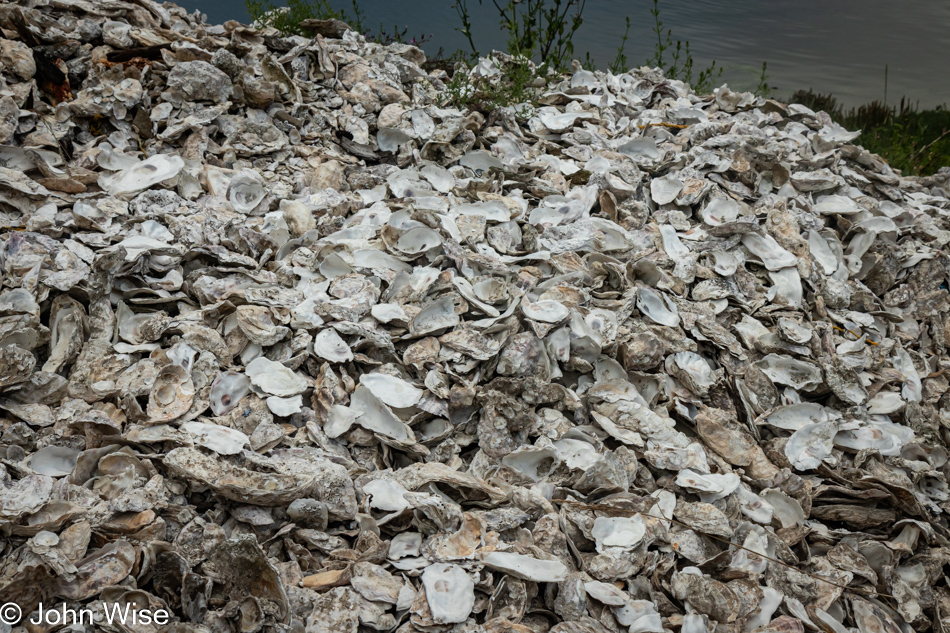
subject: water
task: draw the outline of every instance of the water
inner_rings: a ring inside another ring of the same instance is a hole
[[[801,0],[794,2],[763,2],[759,0],[664,0],[661,4],[661,18],[666,28],[673,29],[673,38],[689,41],[697,66],[704,66],[714,59],[726,69],[722,79],[736,89],[755,89],[763,61],[768,62],[768,81],[777,96],[786,97],[799,88],[834,94],[842,103],[851,106],[885,98],[885,65],[888,69],[887,100],[894,104],[902,95],[926,108],[950,102],[950,3],[943,0]],[[613,58],[624,29],[624,16],[632,18],[626,53],[631,65],[640,65],[653,54],[655,38],[649,0],[586,0],[585,21],[575,37],[575,49],[581,55],[587,50],[602,68]],[[431,57],[442,47],[447,53],[468,45],[464,37],[454,29],[460,25],[451,0],[359,0],[373,28],[381,22],[390,33],[394,25],[410,27],[409,35],[432,37],[422,46]],[[485,49],[504,48],[505,40],[490,0],[469,0],[472,14],[474,41]],[[232,19],[248,22],[243,0],[178,0],[185,8],[204,11],[212,24]],[[339,0],[333,0],[333,6],[350,7]]]

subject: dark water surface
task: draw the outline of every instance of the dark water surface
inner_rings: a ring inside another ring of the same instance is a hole
[[[854,105],[885,97],[885,65],[888,69],[887,99],[890,104],[905,96],[927,108],[950,102],[950,0],[731,0],[663,0],[660,17],[675,39],[689,40],[697,65],[704,66],[714,59],[726,68],[722,80],[739,89],[754,89],[763,60],[768,62],[768,77],[776,95],[783,97],[802,87],[836,95],[843,104]],[[581,57],[586,50],[602,66],[612,59],[623,32],[625,15],[631,18],[630,36],[626,51],[631,65],[639,65],[652,55],[655,38],[649,0],[587,0],[584,23],[575,38],[575,48]],[[447,53],[466,46],[451,0],[359,0],[370,25],[409,26],[410,35],[432,35],[423,47],[431,57],[442,47]],[[477,0],[472,0],[474,41],[484,49],[504,47],[505,39],[490,0],[479,7]],[[183,6],[206,13],[210,22],[217,23],[230,19],[248,20],[243,0],[178,0]],[[350,7],[339,0],[333,0],[333,6]]]

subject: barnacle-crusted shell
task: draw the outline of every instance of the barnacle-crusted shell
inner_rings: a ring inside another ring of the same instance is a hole
[[[262,346],[270,346],[287,337],[290,331],[286,326],[274,324],[269,310],[263,306],[239,306],[236,313],[236,324],[247,338],[252,342]]]
[[[189,410],[195,397],[196,390],[190,374],[181,365],[169,364],[164,367],[156,377],[149,395],[146,413],[152,421],[168,421],[179,417]]]
[[[281,472],[274,470],[259,472],[236,466],[228,462],[211,457],[196,449],[183,447],[172,450],[165,457],[164,464],[178,477],[210,488],[225,498],[245,503],[268,506],[288,504],[293,499],[301,496],[314,484],[314,475],[310,473]]]
[[[80,352],[84,336],[85,316],[83,307],[76,301],[69,297],[61,296],[54,299],[50,312],[50,349],[49,358],[43,366],[43,372],[57,373],[67,363],[75,359]]]
[[[28,80],[32,78],[36,72],[36,64],[34,58],[33,52],[25,43],[5,39],[0,40],[0,61],[4,68],[16,75],[21,79]]]

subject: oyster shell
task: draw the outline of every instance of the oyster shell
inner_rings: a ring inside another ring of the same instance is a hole
[[[463,622],[467,619],[475,604],[474,582],[466,571],[457,565],[442,563],[437,563],[427,567],[422,575],[422,581],[425,588],[426,599],[434,621],[441,624],[449,624]]]
[[[196,388],[189,372],[180,365],[171,364],[164,367],[157,375],[150,392],[146,413],[152,421],[161,422],[172,420],[181,416],[190,409],[196,394]]]
[[[179,175],[184,167],[184,162],[181,156],[158,154],[111,175],[102,175],[99,179],[99,185],[112,196],[128,198],[153,186],[172,179]]]
[[[416,405],[425,393],[404,380],[383,373],[373,373],[360,375],[360,384],[368,388],[377,399],[389,406],[399,408],[408,408]]]
[[[565,580],[567,569],[560,561],[542,560],[531,557],[508,552],[494,551],[482,557],[481,562],[487,567],[501,571],[522,579],[537,582],[559,582]]]
[[[301,393],[309,387],[310,383],[304,378],[282,364],[263,357],[257,357],[245,367],[245,373],[252,385],[269,394],[282,397],[290,397]]]
[[[679,323],[678,309],[665,296],[647,288],[640,288],[637,292],[637,307],[643,315],[659,325],[664,325],[668,327],[676,327]]]
[[[238,430],[214,424],[195,422],[187,422],[181,425],[181,430],[192,437],[195,444],[207,448],[220,455],[231,455],[240,454],[245,446],[249,443],[249,438]]]
[[[446,103],[448,75],[412,44],[372,42],[338,20],[306,20],[289,36],[264,23],[214,25],[174,4],[7,1],[0,9],[0,196],[4,229],[0,231],[0,519],[4,534],[0,594],[28,614],[61,598],[78,610],[116,604],[167,609],[178,631],[503,631],[699,633],[907,632],[947,629],[950,594],[945,576],[948,475],[950,173],[901,175],[823,112],[721,87],[708,96],[647,67],[612,73],[581,69],[534,79],[522,104],[482,112]],[[495,52],[450,77],[492,93],[530,62]]]
[[[785,454],[792,466],[799,470],[810,470],[816,468],[832,454],[833,441],[838,431],[838,425],[833,422],[815,424],[807,424],[794,432],[785,445]]]
[[[334,363],[342,363],[351,361],[354,357],[352,351],[335,330],[331,329],[325,329],[320,331],[314,339],[313,344],[313,351],[319,357]]]
[[[617,548],[629,550],[638,545],[646,535],[646,526],[640,516],[628,517],[597,517],[591,529],[591,536],[595,539],[597,551],[602,552],[607,548]]]
[[[227,195],[232,208],[239,213],[247,214],[253,211],[266,196],[266,190],[262,179],[256,171],[244,169],[233,175],[228,186]]]
[[[238,406],[243,398],[250,392],[251,381],[246,375],[231,371],[219,373],[211,385],[209,396],[211,409],[215,416],[222,416]]]
[[[311,473],[301,473],[285,472],[275,468],[280,462],[269,464],[271,470],[255,471],[213,458],[193,448],[177,448],[166,454],[164,463],[175,476],[210,488],[223,497],[235,501],[257,505],[270,506],[289,504],[294,498],[302,497],[314,485],[315,475]]]

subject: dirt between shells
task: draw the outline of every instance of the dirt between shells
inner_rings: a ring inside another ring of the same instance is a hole
[[[535,105],[499,108],[487,115],[441,106],[447,74],[427,71],[418,47],[371,44],[339,22],[310,22],[311,40],[236,24],[208,25],[179,7],[147,0],[0,2],[0,553],[0,602],[15,602],[27,617],[43,603],[103,612],[114,603],[173,614],[169,625],[96,624],[86,630],[167,632],[750,633],[941,633],[950,623],[948,501],[949,177],[903,178],[825,114],[722,88],[704,97],[646,67],[617,75],[582,70],[552,78]],[[496,53],[469,72],[502,82],[508,58]],[[12,630],[51,633],[57,626],[19,625]]]

